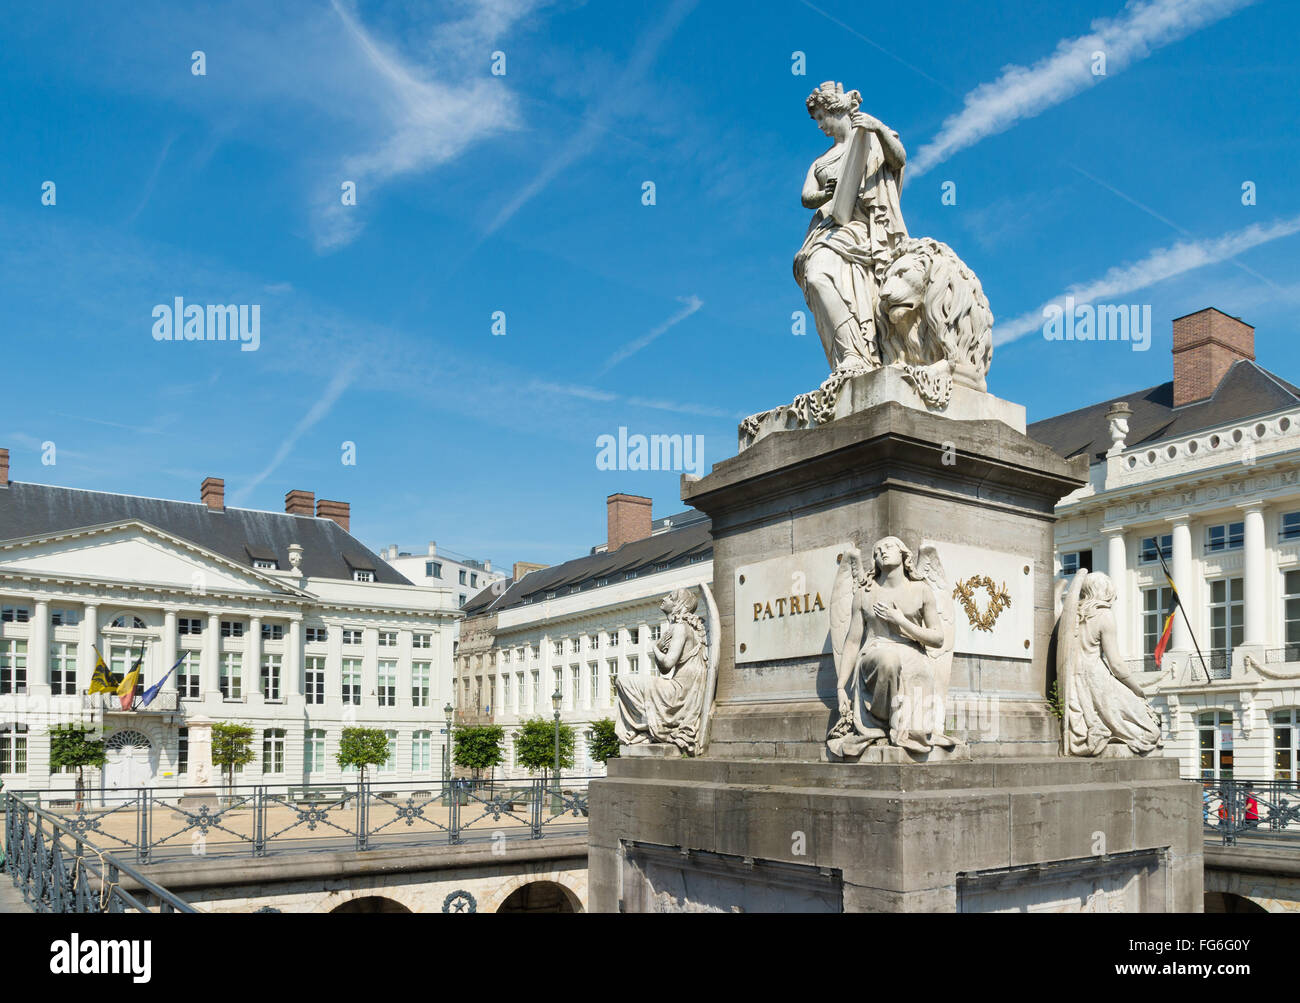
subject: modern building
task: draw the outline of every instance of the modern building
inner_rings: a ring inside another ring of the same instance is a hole
[[[83,722],[101,730],[108,749],[108,764],[89,778],[93,790],[111,791],[146,786],[199,787],[218,782],[209,757],[212,722],[227,721],[252,726],[254,759],[237,774],[236,783],[315,783],[348,780],[334,760],[344,726],[383,728],[389,735],[390,760],[377,774],[394,781],[440,780],[446,743],[443,707],[450,698],[454,629],[460,617],[455,589],[415,586],[349,534],[350,505],[315,498],[310,492],[289,491],[284,513],[227,507],[222,479],[205,479],[199,502],[191,503],[9,481],[9,451],[0,449],[0,777],[8,788],[71,790],[75,777],[49,771],[49,727]],[[143,652],[142,676],[134,699],[89,692],[98,650],[119,675]],[[142,694],[162,680],[161,691],[144,707]]]
[[[1122,648],[1165,723],[1165,751],[1182,759],[1185,776],[1298,780],[1300,742],[1300,389],[1255,362],[1253,327],[1212,307],[1173,320],[1173,379],[1030,425],[1029,434],[1067,457],[1087,456],[1090,483],[1059,502],[1056,535],[1058,572],[1066,577],[1082,567],[1107,571],[1117,587],[1116,615]],[[1158,670],[1153,656],[1172,597],[1159,561],[1163,554],[1188,615],[1176,617],[1170,648]]]
[[[479,590],[508,578],[504,573],[493,571],[490,560],[480,561],[445,551],[439,552],[436,542],[429,542],[425,555],[400,551],[397,545],[391,545],[381,550],[381,555],[388,564],[413,583],[438,588],[450,588],[458,606],[462,606]]]
[[[658,604],[672,590],[712,582],[712,542],[708,517],[693,510],[653,521],[649,498],[616,493],[607,499],[607,539],[581,558],[528,573],[503,591],[488,587],[467,602],[456,659],[458,723],[501,723],[506,733],[506,765],[499,775],[511,777],[527,775],[515,764],[514,733],[521,722],[534,716],[553,720],[553,695],[559,693],[561,720],[575,730],[575,774],[604,774],[603,764],[590,759],[590,722],[614,716],[614,681],[619,675],[653,671],[649,648],[658,641],[664,618]]]

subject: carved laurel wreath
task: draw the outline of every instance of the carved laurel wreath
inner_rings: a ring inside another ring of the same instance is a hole
[[[999,588],[992,579],[985,575],[975,575],[964,581],[958,581],[953,591],[953,596],[960,601],[970,624],[975,629],[987,632],[991,632],[1001,612],[1011,606],[1011,599],[1004,582]],[[982,587],[986,590],[990,598],[986,610],[981,613],[974,598],[975,590]]]

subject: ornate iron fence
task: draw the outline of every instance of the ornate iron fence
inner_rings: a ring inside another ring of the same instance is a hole
[[[1197,779],[1202,786],[1203,822],[1207,836],[1220,836],[1224,845],[1235,845],[1239,837],[1300,840],[1300,784],[1287,780]]]
[[[182,856],[263,856],[272,852],[313,852],[464,843],[474,840],[537,839],[553,834],[571,835],[586,831],[590,777],[563,777],[560,782],[539,779],[396,784],[370,779],[364,784],[283,784],[237,785],[205,790],[151,787],[87,796],[79,804],[58,791],[58,802],[41,810],[79,837],[142,864]],[[17,792],[39,806],[40,792]]]
[[[193,906],[156,884],[117,857],[91,844],[61,815],[32,803],[18,793],[5,793],[5,836],[7,869],[27,904],[36,912],[61,913],[119,913],[128,912],[197,913]],[[121,885],[124,876],[135,883],[135,890],[129,891]]]

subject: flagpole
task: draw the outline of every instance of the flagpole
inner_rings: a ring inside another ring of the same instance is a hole
[[[1165,561],[1162,548],[1157,537],[1156,544],[1156,550],[1162,569],[1169,584],[1177,607],[1183,614],[1188,633],[1207,679],[1207,684],[1212,685],[1213,681],[1194,633],[1193,627],[1175,583],[1172,574]]]

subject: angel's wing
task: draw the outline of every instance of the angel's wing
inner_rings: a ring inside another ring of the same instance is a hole
[[[1056,644],[1058,697],[1064,709],[1062,724],[1063,752],[1068,755],[1069,709],[1071,675],[1079,660],[1080,652],[1078,621],[1078,605],[1084,582],[1088,574],[1087,569],[1080,569],[1072,581],[1063,601],[1061,612],[1056,625]]]
[[[856,576],[861,560],[860,552],[850,544],[846,543],[837,569],[829,606],[830,636],[835,664],[838,670],[851,623],[852,612],[856,583]]]
[[[707,583],[701,582],[701,590],[705,599],[708,615],[708,665],[697,745],[697,754],[703,754],[706,748],[713,701],[715,696],[722,641],[720,617],[715,600]]]
[[[928,653],[933,659],[951,655],[955,644],[955,604],[950,586],[936,548],[932,544],[920,547],[919,555],[920,571],[930,584],[935,594],[937,610],[943,625],[944,644],[938,649],[928,649]]]

